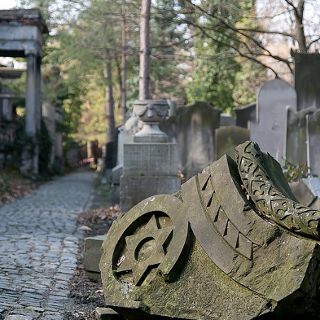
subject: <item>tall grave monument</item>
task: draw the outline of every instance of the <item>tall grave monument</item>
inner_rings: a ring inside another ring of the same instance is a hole
[[[149,196],[159,194],[176,192],[180,185],[180,181],[178,177],[178,161],[176,144],[169,141],[169,137],[159,129],[159,123],[168,113],[168,105],[166,101],[162,100],[143,100],[135,102],[134,109],[135,113],[143,123],[142,129],[134,135],[132,143],[125,143],[123,146],[123,173],[120,179],[120,202],[121,210],[125,212],[143,199]]]

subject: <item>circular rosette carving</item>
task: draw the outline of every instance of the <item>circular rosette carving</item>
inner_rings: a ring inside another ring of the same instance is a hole
[[[103,263],[110,264],[114,277],[121,282],[127,283],[131,285],[141,286],[142,284],[150,282],[157,273],[162,275],[165,279],[169,280],[178,261],[181,256],[186,243],[188,228],[188,223],[184,216],[182,208],[182,202],[176,197],[169,195],[159,195],[148,198],[137,205],[122,217],[114,223],[108,233],[105,243],[108,247],[105,247],[103,256],[101,260],[101,268],[103,273]]]

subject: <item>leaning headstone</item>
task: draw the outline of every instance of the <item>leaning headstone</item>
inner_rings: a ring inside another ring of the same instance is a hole
[[[310,54],[294,53],[295,67],[295,88],[297,92],[298,106],[299,110],[312,107],[320,109],[320,84],[319,80],[320,68],[320,54],[318,53]]]
[[[320,120],[320,111],[319,111],[312,114],[310,114],[306,115],[307,127],[307,141],[308,149],[307,147],[308,157],[308,166],[311,170],[311,174],[315,176],[320,176]]]
[[[319,314],[320,274],[318,270],[320,228],[320,212],[297,203],[283,175],[280,165],[270,155],[262,153],[256,143],[246,142],[236,148],[236,160],[224,156],[182,185],[180,192],[172,195],[160,195],[149,197],[135,206],[112,225],[103,244],[103,252],[100,264],[104,293],[107,305],[119,313],[125,319],[182,319],[205,320],[226,319],[230,320],[247,319],[317,319]]]
[[[267,81],[261,88],[257,97],[257,122],[250,122],[249,126],[250,130],[250,136],[251,140],[257,142],[261,147],[264,150],[271,154],[276,160],[282,164],[284,164],[286,155],[286,139],[288,110],[296,111],[297,107],[297,102],[296,93],[293,87],[285,81],[278,79]]]
[[[234,126],[226,126],[228,127],[223,127],[216,129],[215,136],[215,150],[216,154],[215,158],[218,159],[225,154],[229,155],[233,158],[235,158],[234,148],[238,145],[250,139],[250,133],[248,129],[240,127]]]
[[[176,144],[169,141],[168,136],[158,128],[160,120],[166,116],[168,112],[168,104],[164,101],[144,100],[146,101],[137,101],[134,106],[135,113],[140,117],[144,124],[141,130],[134,135],[133,143],[124,144],[123,173],[120,179],[120,205],[122,212],[126,211],[146,197],[153,195],[165,193],[171,193],[177,191],[180,185],[180,181],[178,177],[178,161]]]

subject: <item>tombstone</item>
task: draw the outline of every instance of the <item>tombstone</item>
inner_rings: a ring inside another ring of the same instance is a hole
[[[227,114],[221,114],[220,117],[220,125],[221,127],[228,126],[235,126],[235,119],[231,116]]]
[[[320,121],[320,111],[310,114],[306,114],[307,128],[307,154],[308,166],[311,170],[311,174],[315,176],[320,176]]]
[[[236,146],[250,139],[250,133],[248,129],[236,126],[230,126],[226,127],[222,127],[215,130],[215,150],[216,154],[215,159],[218,159],[225,154],[229,155],[231,158],[235,158],[234,149]]]
[[[250,122],[256,122],[256,103],[252,103],[244,106],[240,106],[235,108],[236,120],[236,125],[241,127],[248,128],[249,121]]]
[[[298,105],[298,109],[300,110],[311,107],[320,109],[320,83],[319,79],[320,69],[320,54],[318,53],[307,54],[299,53],[294,53],[295,69],[295,88],[297,92]]]
[[[287,128],[286,159],[290,164],[297,165],[303,165],[307,166],[307,127],[306,116],[308,113],[312,113],[315,109],[305,109],[297,112],[290,110],[288,111]]]
[[[269,153],[279,162],[283,165],[285,163],[286,153],[286,143],[288,110],[296,111],[297,107],[296,94],[295,90],[286,82],[279,79],[268,81],[261,87],[257,97],[257,122],[249,122],[250,136],[251,140],[257,142],[265,151]]]
[[[125,320],[146,319],[179,319],[206,320],[227,319],[231,320],[246,319],[317,319],[319,314],[320,274],[318,268],[320,229],[320,211],[298,204],[283,175],[280,165],[270,155],[262,153],[256,143],[246,142],[236,148],[236,161],[225,155],[182,185],[180,192],[170,195],[160,195],[149,197],[135,206],[112,225],[103,244],[103,250],[100,266],[104,294],[107,306],[118,312]]]
[[[134,107],[134,111],[143,122],[143,128],[134,135],[133,143],[124,144],[123,173],[120,179],[120,206],[122,211],[126,211],[146,197],[157,194],[170,193],[177,191],[180,185],[180,181],[178,177],[178,164],[176,144],[169,141],[168,136],[160,130],[158,124],[162,118],[166,117],[168,110],[168,106],[165,101],[147,100],[142,101],[136,101]]]
[[[214,160],[215,153],[214,149],[215,137],[215,129],[219,128],[220,124],[220,110],[216,109],[209,103],[198,101],[191,105],[177,109],[177,113],[175,117],[170,118],[161,122],[161,129],[171,138],[177,142],[179,158],[179,165],[186,178],[190,177],[200,170],[201,170]]]

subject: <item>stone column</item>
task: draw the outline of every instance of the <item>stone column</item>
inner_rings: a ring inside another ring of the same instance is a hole
[[[39,99],[40,97],[39,92],[40,72],[39,59],[35,53],[31,52],[26,54],[27,60],[27,68],[26,91],[25,97],[26,97],[25,131],[27,136],[30,138],[30,143],[27,143],[24,150],[22,158],[22,165],[21,169],[22,173],[29,175],[38,175],[38,158],[39,152],[37,144],[36,137],[38,131],[40,127],[39,122],[39,108],[40,104]]]

